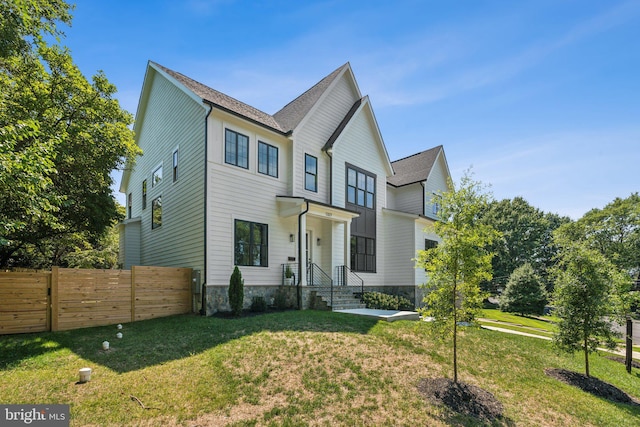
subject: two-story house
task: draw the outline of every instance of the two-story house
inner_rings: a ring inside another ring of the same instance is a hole
[[[201,273],[207,313],[228,309],[227,292],[231,272],[237,264],[244,278],[246,305],[255,294],[270,298],[283,283],[286,266],[293,269],[299,304],[305,308],[312,288],[359,283],[367,290],[391,291],[421,302],[415,286],[425,281],[424,272],[417,271],[412,260],[419,249],[438,238],[423,229],[435,219],[431,196],[447,189],[449,172],[442,146],[391,163],[368,97],[362,96],[349,63],[344,64],[272,116],[152,61],[147,67],[134,127],[137,142],[144,153],[124,172],[120,190],[127,195],[127,217],[120,227],[122,266],[147,265],[191,267]],[[196,308],[201,299],[193,296]]]

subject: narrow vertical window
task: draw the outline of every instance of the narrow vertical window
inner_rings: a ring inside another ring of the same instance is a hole
[[[225,128],[225,163],[248,169],[248,161],[249,139],[247,136]]]
[[[147,203],[147,180],[145,179],[142,183],[142,208],[143,210],[146,209]]]
[[[163,169],[162,165],[160,165],[153,171],[152,176],[152,188],[153,188],[160,184],[162,180],[163,174]]]
[[[128,219],[131,219],[132,217],[132,193],[129,193],[128,196],[127,205],[128,203]]]
[[[264,174],[275,177],[278,177],[278,148],[265,143],[260,141],[258,144],[258,173]]]
[[[432,213],[433,215],[438,216],[440,213],[442,202],[442,196],[437,194],[434,194],[432,200],[431,199],[432,205]]]
[[[162,224],[162,206],[161,197],[158,197],[152,201],[152,229],[159,228]]]
[[[305,154],[305,189],[310,191],[317,192],[317,182],[318,184],[317,175],[317,158],[308,154]]]
[[[172,166],[173,178],[173,182],[176,182],[178,178],[178,164],[179,158],[178,149],[177,150],[173,151],[172,160]]]

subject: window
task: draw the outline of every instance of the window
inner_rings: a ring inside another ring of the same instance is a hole
[[[131,219],[132,215],[132,193],[129,193],[128,196],[128,219]]]
[[[163,169],[162,165],[160,165],[153,171],[152,176],[152,188],[156,187],[162,180],[163,173]]]
[[[162,206],[161,197],[158,197],[152,201],[152,229],[159,228],[162,224]]]
[[[317,192],[317,158],[308,154],[305,154],[305,189],[310,191]]]
[[[234,264],[240,266],[253,266],[268,267],[268,225],[240,220],[235,220],[235,246],[234,251],[235,257]]]
[[[425,239],[425,250],[427,250],[435,248],[438,246],[438,242],[433,240],[427,239]]]
[[[176,182],[178,178],[178,161],[179,157],[178,153],[178,149],[173,150],[172,159],[172,164],[173,182]]]
[[[144,180],[142,183],[142,208],[143,210],[146,209],[147,201],[147,180]]]
[[[434,194],[431,200],[432,206],[432,214],[438,216],[440,213],[442,201],[442,196],[440,195]]]
[[[363,171],[348,167],[347,170],[347,202],[353,204],[371,209],[374,209],[375,193],[375,177]]]
[[[376,272],[376,255],[375,251],[376,247],[376,239],[351,235],[351,270],[358,272]]]
[[[270,145],[263,142],[258,142],[258,173],[264,174],[275,177],[278,177],[278,148]]]
[[[248,160],[249,138],[246,136],[231,130],[225,128],[225,163],[248,169]]]

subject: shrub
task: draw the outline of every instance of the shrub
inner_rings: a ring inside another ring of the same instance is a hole
[[[386,294],[378,292],[365,292],[362,298],[367,307],[372,309],[395,310],[412,310],[415,308],[407,298],[400,296]]]
[[[229,289],[228,293],[231,310],[234,316],[240,316],[242,313],[244,298],[244,285],[241,273],[238,267],[236,265],[231,276],[230,281]]]
[[[277,309],[282,310],[289,308],[287,294],[286,290],[281,287],[279,287],[276,291],[274,297],[274,304]]]
[[[530,264],[527,263],[514,270],[509,279],[505,289],[500,298],[499,304],[501,311],[516,313],[523,315],[530,314],[543,314],[544,309],[547,299],[545,287],[540,278],[535,272]]]
[[[252,299],[252,304],[251,302],[250,310],[253,312],[265,312],[267,309],[267,304],[265,298],[262,296],[254,296]]]

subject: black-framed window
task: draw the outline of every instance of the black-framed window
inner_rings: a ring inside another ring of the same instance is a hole
[[[131,219],[132,217],[132,193],[129,193],[128,196],[128,219]]]
[[[278,148],[261,141],[259,141],[258,146],[258,173],[265,174],[274,177],[278,177]]]
[[[152,176],[152,188],[153,188],[160,184],[162,180],[163,176],[163,167],[164,166],[160,165],[153,171]]]
[[[317,186],[318,182],[317,175],[317,158],[309,154],[305,154],[305,189],[310,191],[317,192]]]
[[[425,250],[427,250],[435,248],[438,246],[438,242],[434,240],[429,239],[425,239]]]
[[[145,178],[142,183],[142,208],[143,210],[146,209],[147,203],[147,181]]]
[[[234,226],[234,240],[235,244],[234,253],[234,264],[240,266],[253,266],[268,267],[268,225],[236,219]]]
[[[432,201],[431,199],[432,207],[432,214],[436,216],[440,215],[441,208],[442,204],[442,196],[438,194],[433,194]]]
[[[179,154],[178,149],[175,149],[172,154],[172,174],[173,182],[176,182],[178,179],[178,168]]]
[[[351,167],[347,167],[347,202],[353,204],[371,209],[375,207],[376,181],[374,176],[363,171]]]
[[[376,272],[376,240],[372,238],[351,235],[351,270],[358,272]]]
[[[249,137],[229,129],[225,129],[225,163],[248,169],[249,143]]]
[[[162,205],[161,196],[160,196],[152,200],[152,229],[159,228],[162,224]]]

